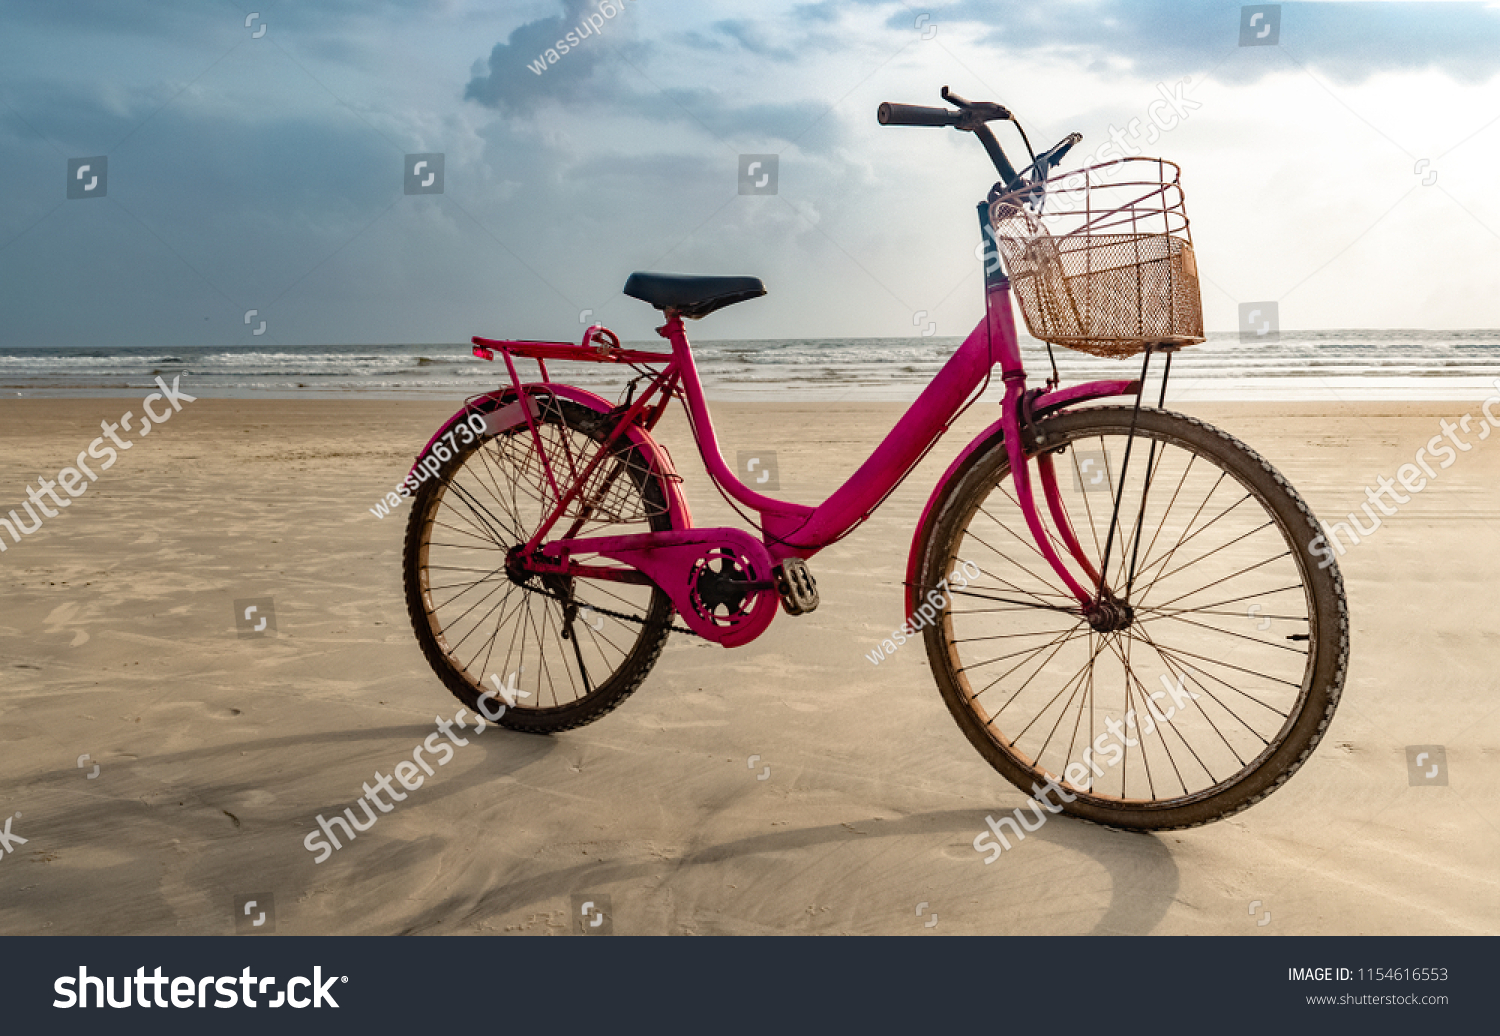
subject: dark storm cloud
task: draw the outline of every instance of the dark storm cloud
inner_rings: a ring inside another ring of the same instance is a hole
[[[581,0],[563,0],[563,14],[526,23],[511,32],[506,42],[495,44],[488,58],[488,74],[474,77],[467,85],[464,98],[510,113],[523,111],[541,99],[570,100],[580,97],[598,65],[611,54],[603,40],[594,38],[592,27],[580,43],[539,73],[531,67],[571,31],[575,32],[593,8]],[[604,24],[603,32],[611,33],[615,26],[612,19]]]
[[[512,116],[528,114],[545,102],[586,102],[595,112],[612,117],[630,116],[663,123],[680,123],[726,141],[735,139],[778,140],[816,150],[830,146],[837,131],[834,125],[822,126],[826,105],[815,102],[732,104],[714,89],[657,89],[632,67],[644,54],[623,32],[615,31],[612,38],[583,40],[540,73],[532,69],[542,54],[597,9],[597,4],[584,5],[584,0],[565,0],[563,15],[534,20],[512,31],[506,41],[495,45],[486,62],[488,73],[471,78],[463,97]],[[721,21],[712,26],[712,33],[689,33],[686,40],[696,49],[745,49],[757,57],[779,59],[792,54],[769,45],[759,31],[741,21]],[[604,23],[605,36],[624,24],[619,18]]]

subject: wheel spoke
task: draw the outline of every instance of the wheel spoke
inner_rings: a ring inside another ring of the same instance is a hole
[[[407,551],[408,593],[422,602],[413,622],[441,674],[467,687],[469,702],[493,688],[484,682],[492,676],[526,693],[509,702],[502,722],[539,730],[564,729],[602,714],[637,685],[656,655],[670,625],[671,601],[649,581],[623,582],[600,578],[526,574],[512,554],[555,512],[558,499],[543,463],[544,453],[561,492],[568,493],[603,449],[579,404],[544,396],[537,407],[538,436],[525,424],[463,446],[416,495],[418,539]],[[604,529],[613,535],[669,529],[664,482],[634,445],[618,444],[598,464],[546,535],[549,540]],[[630,569],[615,562],[575,554],[573,561]],[[607,616],[597,609],[640,618],[635,622]]]
[[[1293,723],[1308,703],[1307,686],[1320,659],[1344,648],[1319,637],[1339,620],[1315,617],[1313,583],[1317,574],[1289,533],[1306,510],[1261,461],[1221,434],[1162,410],[1142,410],[1134,434],[1136,450],[1123,474],[1116,467],[1132,425],[1130,409],[1105,407],[1048,418],[1041,442],[1068,461],[1076,477],[1061,511],[1073,516],[1076,539],[1116,595],[1108,607],[1081,609],[1028,532],[1006,459],[994,453],[969,462],[994,464],[994,477],[966,477],[968,497],[946,501],[927,558],[981,557],[986,576],[962,592],[954,590],[928,637],[940,637],[948,660],[935,670],[965,728],[1011,762],[1003,771],[1022,787],[1056,773],[1074,788],[1073,812],[1128,826],[1158,827],[1160,816],[1191,824],[1240,807],[1236,789],[1261,766],[1275,765],[1288,772],[1301,762],[1270,750],[1292,737],[1317,737]],[[1095,486],[1087,485],[1078,455],[1099,450],[1111,507],[1094,509]],[[1061,557],[1071,557],[1065,535],[1043,522]],[[1292,624],[1289,638],[1268,630],[1267,621]],[[1337,687],[1318,700],[1331,712]]]

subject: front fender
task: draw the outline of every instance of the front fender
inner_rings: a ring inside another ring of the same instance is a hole
[[[507,388],[473,398],[443,423],[417,456],[405,481],[415,484],[430,477],[424,462],[435,444],[456,426],[476,414],[483,418],[488,432],[498,434],[525,423],[526,417],[518,401],[514,400],[514,390]],[[668,516],[673,529],[688,529],[693,527],[691,514],[670,454],[645,428],[633,424],[624,431],[624,437],[639,449],[651,462],[652,470],[660,474],[666,498]],[[571,385],[535,382],[521,386],[529,398],[540,393],[548,393],[572,401],[601,414],[611,411],[615,405],[599,395]],[[530,402],[533,419],[536,415],[535,402]]]
[[[961,451],[938,481],[923,511],[915,530],[909,553],[906,581],[906,616],[911,617],[920,605],[923,589],[917,585],[922,550],[929,533],[929,526],[935,521],[939,504],[956,478],[976,453],[1003,443],[1003,420],[996,420]],[[1037,398],[1032,411],[1038,418],[1059,412],[1076,404],[1096,399],[1135,394],[1139,387],[1139,381],[1109,380],[1079,384],[1068,389],[1045,394]]]

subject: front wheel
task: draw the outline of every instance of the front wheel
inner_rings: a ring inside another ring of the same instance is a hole
[[[928,656],[945,703],[972,744],[1011,783],[1079,817],[1121,828],[1170,829],[1208,823],[1247,808],[1282,785],[1309,757],[1331,720],[1344,682],[1349,628],[1342,583],[1331,553],[1313,545],[1322,531],[1306,505],[1272,466],[1236,439],[1188,416],[1142,408],[1131,437],[1132,408],[1099,406],[1040,421],[1027,456],[1051,455],[1070,522],[1091,565],[1100,571],[1114,527],[1105,582],[1116,602],[1108,616],[1087,616],[1032,542],[1014,492],[1006,450],[998,434],[954,477],[935,510],[923,548],[918,584],[924,594],[966,562],[982,571],[963,588],[955,577],[938,616],[924,631]],[[1060,539],[1053,539],[1060,556],[1070,556]]]

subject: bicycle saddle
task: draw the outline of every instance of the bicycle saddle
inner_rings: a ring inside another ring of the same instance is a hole
[[[705,276],[635,272],[626,281],[623,294],[645,302],[665,312],[675,312],[685,318],[698,319],[720,308],[767,294],[760,278],[745,276]]]

